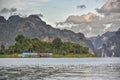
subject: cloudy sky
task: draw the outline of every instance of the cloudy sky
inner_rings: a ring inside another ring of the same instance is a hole
[[[27,16],[31,14],[39,14],[42,18],[44,20],[49,24],[50,24],[54,27],[64,28],[72,30],[75,32],[80,32],[84,33],[87,37],[98,35],[103,33],[107,31],[111,31],[116,30],[119,28],[118,26],[120,19],[117,18],[120,18],[120,0],[0,0],[0,15],[2,15],[6,17],[7,19],[10,15],[17,14],[24,16]],[[57,27],[56,25],[57,22]],[[110,20],[111,19],[113,20]],[[114,26],[116,27],[113,27]]]

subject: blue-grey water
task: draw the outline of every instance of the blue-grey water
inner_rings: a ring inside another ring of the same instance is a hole
[[[120,58],[1,58],[0,61],[0,80],[120,80]]]

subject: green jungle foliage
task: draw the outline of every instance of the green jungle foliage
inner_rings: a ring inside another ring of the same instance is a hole
[[[5,53],[10,54],[14,54],[18,53],[21,54],[23,52],[30,52],[43,53],[47,53],[62,54],[64,55],[72,53],[73,54],[87,54],[90,52],[88,51],[89,49],[78,44],[70,42],[62,42],[60,38],[57,38],[55,39],[51,42],[45,42],[36,38],[30,39],[26,37],[25,37],[22,35],[18,35],[15,39],[16,43],[13,45],[9,46],[9,48],[7,49],[5,49],[4,45],[1,45],[0,52],[0,54],[7,54]]]

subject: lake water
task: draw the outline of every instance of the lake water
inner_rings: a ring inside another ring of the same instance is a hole
[[[0,61],[0,80],[120,80],[120,58],[1,58]]]

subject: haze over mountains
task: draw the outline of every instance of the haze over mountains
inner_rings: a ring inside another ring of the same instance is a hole
[[[101,8],[97,8],[95,9],[97,13],[89,12],[85,13],[81,15],[70,15],[64,20],[66,21],[60,22],[61,23],[57,24],[57,27],[64,28],[70,30],[71,30],[77,33],[77,32],[81,32],[85,34],[86,37],[97,36],[97,35],[101,35],[108,31],[115,31],[119,29],[117,28],[120,28],[119,24],[120,26],[120,1],[118,0],[107,0],[106,2]]]

